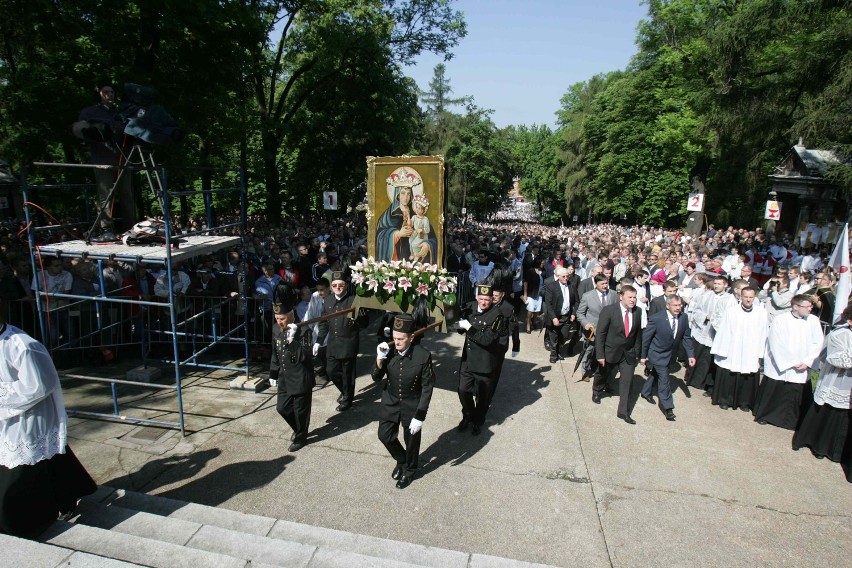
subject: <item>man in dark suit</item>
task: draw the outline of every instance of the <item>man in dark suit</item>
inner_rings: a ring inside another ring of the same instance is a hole
[[[581,298],[585,295],[585,293],[595,288],[595,276],[603,272],[603,267],[598,264],[592,268],[590,272],[590,276],[580,281],[578,287],[578,293]]]
[[[397,463],[391,477],[397,481],[396,488],[403,489],[410,484],[418,467],[422,425],[426,417],[434,386],[435,378],[430,352],[419,345],[413,345],[414,320],[409,314],[399,314],[394,318],[392,326],[392,347],[384,341],[377,348],[376,365],[372,373],[373,381],[380,381],[386,374],[387,380],[383,383],[381,416],[377,436]],[[401,425],[403,429],[404,449],[397,436]]]
[[[576,313],[578,302],[576,290],[567,283],[571,271],[559,265],[554,272],[555,280],[545,285],[543,295],[543,307],[545,328],[549,336],[551,349],[550,362],[555,363],[561,358],[560,349],[565,341],[569,339],[572,332],[576,333]]]
[[[670,280],[665,282],[664,287],[664,295],[653,298],[649,304],[648,311],[648,318],[658,313],[666,310],[667,300],[672,297],[677,295],[678,287],[677,281]]]
[[[456,243],[451,244],[451,252],[447,258],[447,271],[456,275],[469,269],[469,267],[460,246]]]
[[[326,353],[326,373],[341,393],[338,402],[337,410],[341,412],[348,410],[352,406],[355,389],[355,368],[359,345],[359,331],[366,323],[366,317],[359,314],[354,319],[350,313],[320,322],[312,353],[316,357],[322,344],[328,338]],[[332,272],[331,294],[324,298],[322,316],[352,307],[355,296],[349,291],[345,275],[341,270]]]
[[[668,421],[675,421],[674,407],[669,374],[669,367],[672,361],[676,357],[681,343],[685,349],[690,367],[694,367],[696,360],[687,316],[682,311],[682,299],[675,295],[669,297],[666,302],[666,310],[649,317],[647,325],[642,334],[642,347],[640,363],[652,365],[652,374],[646,379],[641,392],[641,397],[651,404],[655,403],[652,394],[652,389],[655,376],[658,380],[658,392],[660,399],[660,405]]]
[[[607,305],[600,312],[596,340],[596,358],[601,368],[600,376],[596,376],[593,385],[593,402],[600,405],[601,395],[609,381],[614,378],[616,373],[620,374],[618,417],[629,424],[635,424],[629,413],[629,403],[632,381],[641,350],[642,341],[641,318],[641,310],[636,307],[636,290],[630,285],[624,285],[619,292],[619,302]]]

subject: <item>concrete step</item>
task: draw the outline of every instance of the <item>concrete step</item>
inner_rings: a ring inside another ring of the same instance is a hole
[[[196,568],[200,566],[222,568],[245,568],[246,561],[221,554],[184,547],[174,544],[121,533],[90,526],[62,521],[57,521],[40,538],[43,542],[57,546],[154,568]]]
[[[0,548],[3,552],[0,558],[0,568],[58,568],[62,567],[75,568],[118,568],[139,567],[140,565],[103,557],[39,542],[2,534],[0,534]]]
[[[466,553],[318,527],[123,490],[115,490],[104,486],[81,503],[79,522],[117,532],[125,532],[139,538],[200,550],[250,562],[253,568],[260,563],[279,566],[370,568],[411,568],[415,566],[438,568],[548,568],[541,565],[483,555]]]
[[[320,549],[315,546],[283,539],[266,537],[180,519],[171,518],[118,506],[113,502],[108,505],[84,501],[78,508],[77,523],[151,540],[174,544],[233,557],[256,566],[260,563],[265,565],[293,567],[331,567],[335,566],[391,568],[417,568],[413,565],[388,559],[372,558],[346,550]]]

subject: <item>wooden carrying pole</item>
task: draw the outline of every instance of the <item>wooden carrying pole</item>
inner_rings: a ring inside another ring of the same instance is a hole
[[[412,337],[415,337],[424,333],[429,330],[439,326],[443,324],[443,320],[440,320],[430,324],[423,328],[417,330],[412,333]]]
[[[351,307],[346,309],[341,310],[315,318],[297,323],[296,326],[303,326],[312,324],[324,321],[338,317],[353,312],[357,308]]]

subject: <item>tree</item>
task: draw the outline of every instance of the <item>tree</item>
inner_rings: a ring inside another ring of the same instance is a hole
[[[530,127],[523,125],[519,127],[507,129],[513,161],[513,174],[520,178],[520,188],[523,195],[537,204],[541,221],[548,222],[560,220],[565,211],[565,204],[558,180],[559,163],[557,157],[558,137],[545,125],[534,125]]]
[[[450,173],[449,196],[450,205],[458,209],[464,204],[470,213],[480,218],[495,214],[502,203],[506,189],[511,183],[512,175],[510,164],[511,159],[507,140],[496,127],[490,117],[491,111],[480,109],[470,102],[464,116],[460,119],[456,136],[447,151],[447,162]]]
[[[449,79],[445,76],[446,66],[442,63],[435,66],[433,77],[429,83],[430,90],[421,92],[420,94],[422,102],[426,104],[427,115],[437,122],[439,121],[442,114],[446,111],[448,106],[460,105],[470,101],[470,97],[451,98],[452,90]]]
[[[288,126],[309,99],[321,96],[336,82],[341,81],[366,61],[373,61],[375,66],[386,65],[388,55],[393,63],[410,63],[416,55],[424,51],[445,54],[467,33],[461,13],[451,10],[451,0],[366,1],[356,0],[269,0],[251,3],[265,16],[267,38],[276,30],[281,30],[272,50],[266,39],[252,48],[254,60],[249,74],[260,119],[260,132],[264,177],[267,195],[266,213],[274,217],[281,213],[280,154]]]

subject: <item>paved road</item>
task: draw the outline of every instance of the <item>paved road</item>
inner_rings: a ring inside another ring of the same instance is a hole
[[[99,483],[363,534],[561,566],[828,566],[852,555],[852,490],[837,464],[790,450],[791,432],[756,424],[746,412],[720,410],[694,390],[690,399],[681,387],[675,395],[677,422],[669,423],[658,409],[639,398],[634,411],[635,427],[616,419],[616,397],[593,405],[590,385],[572,374],[573,358],[550,365],[539,334],[522,335],[522,354],[507,360],[485,431],[478,437],[454,431],[461,412],[455,389],[462,336],[431,334],[424,343],[438,364],[438,384],[424,428],[420,476],[407,490],[395,490],[390,474],[394,464],[376,437],[379,393],[367,375],[375,343],[370,337],[363,342],[357,402],[350,412],[335,413],[337,392],[332,385],[315,393],[310,444],[296,454],[287,453],[290,431],[274,410],[274,396],[229,390],[226,378],[204,373],[187,382],[184,397],[191,434],[185,438],[172,431],[74,418],[70,430],[71,446]],[[138,392],[124,394],[122,413],[173,418],[174,394]],[[103,386],[66,384],[67,406],[110,410]]]

